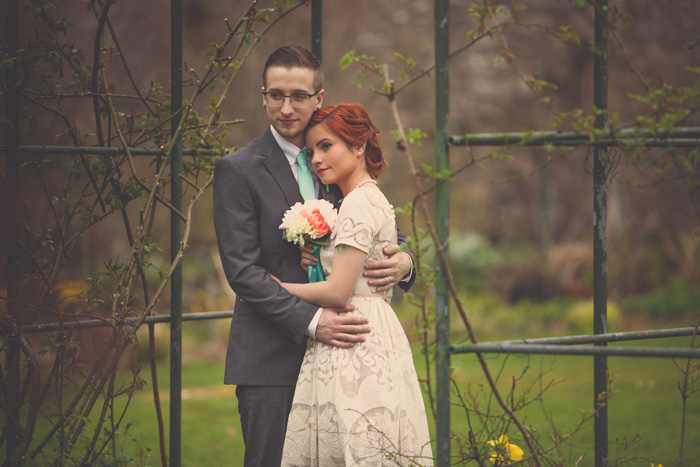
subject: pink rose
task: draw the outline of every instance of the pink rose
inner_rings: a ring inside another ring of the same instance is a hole
[[[305,217],[312,227],[317,233],[317,238],[321,238],[326,235],[330,232],[330,227],[327,223],[320,211],[318,208],[313,210],[309,213],[307,210],[302,212],[303,216]]]

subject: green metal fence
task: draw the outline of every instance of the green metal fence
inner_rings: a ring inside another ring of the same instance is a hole
[[[607,356],[700,358],[700,351],[690,349],[612,348],[606,346],[608,342],[695,335],[698,328],[686,328],[607,334],[607,278],[606,221],[607,215],[606,156],[609,148],[633,139],[647,146],[699,146],[700,128],[680,128],[670,134],[618,133],[607,139],[591,143],[587,134],[576,132],[544,132],[450,135],[449,86],[449,0],[436,0],[434,9],[435,53],[435,163],[437,172],[450,168],[450,146],[496,146],[516,143],[531,146],[550,144],[565,146],[594,146],[594,244],[594,335],[534,339],[453,346],[449,339],[449,292],[441,265],[437,265],[436,297],[437,393],[437,437],[434,446],[438,466],[450,466],[450,397],[449,380],[451,355],[466,353],[528,353],[594,356],[593,405],[599,409],[595,418],[595,466],[604,466],[608,457],[607,408],[596,405],[607,388]],[[18,232],[17,220],[21,218],[19,198],[21,184],[20,169],[23,154],[124,154],[125,148],[115,147],[105,148],[38,146],[19,146],[19,98],[16,87],[18,72],[8,67],[6,114],[8,141],[0,150],[6,154],[11,213],[7,239],[8,313],[10,317],[20,316],[15,286],[19,280],[19,250],[14,243]],[[232,311],[182,315],[182,272],[180,266],[171,278],[170,316],[147,317],[145,323],[170,322],[170,465],[181,465],[181,402],[182,322],[191,320],[231,318]],[[595,47],[603,52],[596,55],[594,66],[594,86],[595,106],[601,110],[595,126],[600,129],[606,126],[608,64],[605,9],[608,0],[598,0],[595,19]],[[182,102],[182,37],[183,17],[182,0],[171,0],[171,108],[173,112],[171,132],[176,134]],[[19,334],[10,337],[6,360],[10,399],[6,403],[11,409],[10,416],[19,419],[19,375],[20,367]],[[439,241],[448,244],[449,222],[450,184],[442,181],[437,188],[435,212]],[[182,169],[182,156],[192,151],[183,150],[181,139],[172,153],[171,194],[173,206],[180,211],[182,204],[182,183],[179,175]],[[18,19],[17,0],[7,0],[5,4],[6,43],[11,56],[17,56],[18,40]],[[322,0],[311,0],[311,47],[318,57],[322,58]],[[182,221],[177,215],[171,215],[171,251],[176,252],[182,239]],[[8,417],[5,428],[8,458],[17,447],[18,433]],[[21,331],[29,333],[56,330],[57,324],[25,326]],[[102,320],[62,324],[63,328],[103,326]],[[147,156],[162,153],[156,149],[132,148],[131,154]]]
[[[607,397],[608,377],[607,356],[700,358],[700,351],[691,349],[606,348],[608,342],[671,336],[678,337],[698,334],[698,328],[650,331],[643,333],[607,333],[607,158],[609,147],[623,144],[627,138],[640,139],[639,133],[622,132],[609,139],[592,143],[584,132],[527,132],[515,134],[478,134],[449,137],[445,143],[443,136],[449,129],[449,100],[446,95],[448,91],[449,47],[447,39],[449,19],[449,0],[435,0],[435,53],[436,61],[435,94],[436,98],[435,157],[437,170],[449,169],[449,152],[451,146],[496,146],[516,143],[533,146],[552,144],[564,146],[593,146],[594,224],[593,246],[594,268],[594,335],[451,346],[448,337],[449,296],[439,273],[436,286],[437,380],[437,440],[436,445],[437,465],[443,467],[450,466],[450,418],[449,407],[450,355],[464,353],[530,353],[564,355],[588,355],[594,358],[594,383],[592,404],[596,411],[594,422],[594,458],[596,467],[607,466],[608,452],[608,426]],[[597,51],[594,60],[594,106],[600,111],[595,122],[595,129],[606,129],[608,104],[607,0],[596,0],[595,5],[595,47]],[[671,134],[655,135],[642,133],[642,144],[649,146],[683,146],[698,147],[700,143],[700,128],[681,128]],[[436,225],[443,229],[450,224],[446,207],[449,203],[449,193],[438,194],[436,205]],[[578,345],[590,343],[595,347]]]

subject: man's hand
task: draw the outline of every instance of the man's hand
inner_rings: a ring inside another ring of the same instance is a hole
[[[318,262],[318,258],[312,254],[312,247],[304,245],[299,247],[301,251],[301,265],[305,272],[306,270],[307,272],[308,266],[313,266]]]
[[[398,283],[402,279],[403,279],[410,270],[412,265],[411,260],[409,255],[401,251],[399,246],[395,244],[384,247],[383,252],[390,258],[370,262],[365,265],[364,277],[369,277],[368,285],[377,287],[377,292],[382,292],[388,290]]]
[[[365,342],[365,337],[361,335],[371,332],[367,318],[361,316],[347,315],[346,313],[354,309],[353,305],[347,304],[342,308],[323,308],[316,330],[316,339],[333,346],[346,349],[353,347],[355,343]]]

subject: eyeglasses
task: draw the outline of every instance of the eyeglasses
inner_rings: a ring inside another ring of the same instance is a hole
[[[290,95],[286,95],[278,91],[263,91],[262,93],[266,98],[267,105],[271,107],[277,107],[283,105],[285,98],[289,98],[292,106],[296,108],[306,107],[310,101],[311,97],[316,96],[320,91],[315,92],[314,94],[300,93],[294,93]]]

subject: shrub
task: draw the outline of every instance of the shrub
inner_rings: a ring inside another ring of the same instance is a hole
[[[556,280],[539,261],[533,261],[522,265],[497,267],[492,270],[489,279],[489,288],[504,301],[508,303],[514,303],[525,299],[540,302],[544,302],[562,293],[561,285]]]
[[[593,334],[593,300],[578,302],[570,307],[566,313],[566,322],[571,332],[577,334]],[[607,308],[607,326],[608,332],[621,331],[621,316],[619,307],[614,303],[608,301]]]
[[[685,321],[689,319],[696,319],[700,310],[700,288],[696,285],[689,283],[685,278],[676,277],[661,287],[647,294],[626,299],[620,302],[620,308],[626,314],[641,314],[660,321]]]

